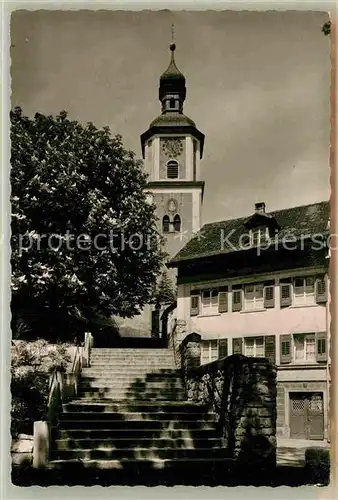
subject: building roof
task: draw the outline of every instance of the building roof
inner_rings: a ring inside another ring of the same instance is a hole
[[[217,222],[204,225],[194,238],[189,241],[169,263],[170,267],[173,267],[180,262],[218,255],[249,250],[243,243],[243,237],[248,234],[248,229],[247,224],[249,216],[245,217]],[[302,238],[306,239],[317,234],[320,235],[328,233],[328,224],[330,217],[330,209],[328,200],[322,202],[289,208],[268,213],[268,219],[274,221],[279,228],[278,232],[272,235],[271,244],[278,242],[298,240]]]
[[[151,122],[150,127],[155,127],[159,126],[163,127],[190,126],[194,127],[196,126],[194,121],[182,113],[172,112],[167,112],[160,115]]]
[[[160,102],[168,94],[179,94],[184,102],[186,95],[186,90],[185,79],[184,75],[180,72],[176,65],[174,56],[174,52],[176,48],[176,46],[173,42],[170,46],[171,56],[170,64],[164,73],[160,76],[159,96]]]
[[[177,67],[174,57],[174,52],[176,48],[176,44],[171,44],[170,47],[171,55],[171,59],[168,67],[163,73],[160,78],[160,82],[162,82],[166,80],[171,80],[173,79],[178,80],[182,80],[186,81],[184,76]]]

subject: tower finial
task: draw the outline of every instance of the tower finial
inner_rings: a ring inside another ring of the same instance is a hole
[[[173,53],[175,51],[176,47],[175,43],[174,42],[175,33],[174,32],[174,25],[173,23],[171,27],[172,39],[172,43],[170,45],[170,49]]]

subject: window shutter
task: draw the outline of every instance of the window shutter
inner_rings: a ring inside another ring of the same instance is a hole
[[[264,284],[264,307],[267,308],[272,308],[275,306],[274,291],[274,283],[273,281],[269,281]]]
[[[265,336],[265,357],[274,364],[276,361],[276,348],[275,335],[269,335]]]
[[[228,340],[226,339],[219,339],[218,344],[218,359],[220,359],[224,358],[228,356]]]
[[[219,291],[218,302],[218,310],[220,313],[227,312],[228,312],[228,288],[227,286],[225,287],[220,287]]]
[[[281,335],[280,338],[280,362],[281,364],[286,363],[291,363],[291,335],[289,334],[287,335]]]
[[[200,306],[200,295],[199,291],[191,291],[191,295],[190,299],[191,301],[190,314],[192,316],[196,316],[199,314]]]
[[[242,286],[234,286],[232,289],[232,311],[240,311],[242,308]]]
[[[280,283],[280,306],[282,307],[286,307],[291,305],[292,301],[292,289],[291,285],[290,280],[281,280]]]
[[[315,288],[316,302],[319,303],[323,303],[327,302],[327,283],[325,277],[326,276],[316,277]]]
[[[233,338],[232,341],[232,348],[233,354],[242,354],[242,345],[243,339],[241,338]]]
[[[327,346],[327,336],[326,332],[318,332],[316,335],[316,361],[319,362],[326,362],[327,360]]]

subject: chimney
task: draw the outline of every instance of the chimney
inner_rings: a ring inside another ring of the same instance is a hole
[[[258,213],[264,214],[265,212],[265,203],[263,202],[257,202],[259,203],[255,203],[255,212]]]

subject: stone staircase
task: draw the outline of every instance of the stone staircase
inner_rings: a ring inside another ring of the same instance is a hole
[[[224,472],[225,464],[229,459],[217,431],[216,415],[204,406],[186,401],[180,373],[175,367],[172,349],[161,348],[115,348],[111,349],[91,349],[90,368],[83,369],[77,399],[63,405],[55,435],[49,468],[64,469],[88,477],[88,473],[109,470],[110,480],[118,484],[146,484],[156,476],[160,484],[167,484],[169,471],[171,484],[180,484],[180,476],[185,484],[192,484],[187,478],[189,474],[200,479],[205,473],[216,474],[216,468]]]

